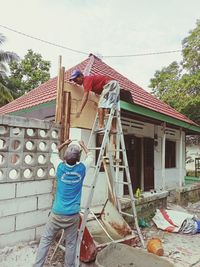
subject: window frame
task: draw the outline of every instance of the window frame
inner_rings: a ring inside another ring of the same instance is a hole
[[[165,145],[165,168],[167,169],[172,168],[176,168],[176,141],[171,140],[167,139],[166,138]]]

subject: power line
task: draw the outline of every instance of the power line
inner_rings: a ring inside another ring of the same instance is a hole
[[[27,37],[41,42],[54,46],[64,49],[74,52],[83,54],[87,55],[90,54],[82,51],[77,50],[61,45],[51,42],[35,37],[13,29],[3,25],[0,25],[0,27],[1,27],[8,30],[16,33]]]
[[[126,57],[130,57],[145,56],[155,55],[162,54],[176,53],[180,52],[179,53],[183,51],[179,49],[179,50],[163,51],[157,52],[145,53],[133,54],[125,55],[121,55],[105,56],[102,57],[106,58],[110,58],[117,57],[115,58],[119,57],[118,58]]]
[[[89,55],[89,53],[82,51],[74,49],[61,45],[48,41],[42,39],[37,37],[31,36],[33,35],[26,34],[20,31],[15,30],[11,28],[0,24],[0,28],[1,27],[8,30],[24,36],[41,42],[57,47],[77,53],[82,54]],[[183,51],[180,49],[176,50],[164,51],[157,52],[141,53],[136,54],[118,55],[109,55],[101,56],[104,58],[119,58],[132,57],[147,56],[164,54],[177,53],[179,53]]]

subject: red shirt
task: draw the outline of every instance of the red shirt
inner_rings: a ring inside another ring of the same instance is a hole
[[[84,91],[87,92],[91,91],[95,93],[100,95],[103,90],[104,85],[108,83],[108,82],[113,79],[107,76],[101,75],[96,75],[92,76],[93,75],[89,76],[85,76],[84,79],[83,83]]]

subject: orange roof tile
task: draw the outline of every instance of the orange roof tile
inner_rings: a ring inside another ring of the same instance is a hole
[[[90,55],[87,59],[70,69],[65,72],[65,81],[68,81],[71,73],[73,69],[78,69],[82,71],[91,64],[89,72],[92,74],[99,74],[108,75],[117,80],[122,88],[130,91],[131,92],[134,103],[141,106],[149,109],[166,115],[186,122],[190,124],[196,125],[194,122],[168,105],[164,103],[134,83],[129,80],[109,66],[97,57]],[[51,101],[56,99],[56,95],[57,77],[54,77],[45,83],[41,85],[15,100],[0,108],[0,115],[18,111],[24,109],[25,109],[44,103]],[[93,61],[90,60],[92,56]]]

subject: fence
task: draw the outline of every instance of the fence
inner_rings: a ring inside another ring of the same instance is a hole
[[[6,246],[13,245],[20,242],[38,239],[45,224],[52,204],[53,195],[52,191],[55,174],[53,166],[50,162],[50,155],[52,150],[58,143],[60,131],[59,126],[51,122],[25,118],[21,117],[4,115],[6,116],[0,116],[0,248]]]

